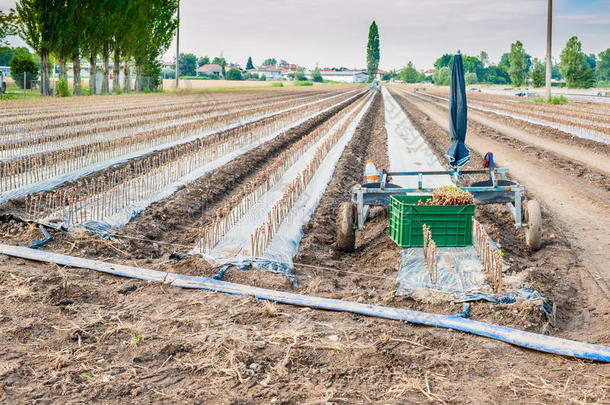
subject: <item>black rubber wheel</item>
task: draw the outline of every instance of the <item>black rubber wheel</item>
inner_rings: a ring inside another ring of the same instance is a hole
[[[350,202],[344,202],[339,207],[337,218],[337,244],[339,249],[346,252],[350,252],[354,250],[355,246],[355,224],[356,210],[354,204]]]
[[[528,226],[526,230],[526,241],[527,247],[533,251],[539,250],[542,244],[542,221],[539,203],[535,200],[527,200],[525,215]]]

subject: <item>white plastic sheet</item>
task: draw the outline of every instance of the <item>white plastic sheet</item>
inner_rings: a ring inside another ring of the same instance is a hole
[[[289,111],[295,110],[312,104],[319,103],[338,97],[346,95],[346,92],[319,100],[314,101],[268,114],[259,116],[235,123],[229,125],[220,129],[206,132],[199,132],[176,140],[168,143],[138,150],[137,151],[83,167],[77,170],[61,175],[52,177],[48,177],[43,180],[15,190],[4,192],[0,195],[0,204],[10,200],[18,198],[41,191],[50,190],[65,182],[68,182],[106,168],[147,154],[156,151],[170,148],[174,146],[190,142],[199,138],[204,138],[214,134],[242,126],[248,123]],[[329,110],[340,103],[337,103],[295,123],[292,127],[298,125],[308,119],[316,115]],[[350,99],[357,96],[357,94],[349,98]]]
[[[402,109],[388,91],[386,87],[382,87],[382,91],[384,102],[385,124],[387,135],[388,155],[390,166],[388,170],[392,172],[409,171],[427,171],[446,170],[441,164]],[[435,188],[453,184],[449,175],[423,176],[423,187],[431,187]],[[405,188],[417,188],[418,182],[417,176],[393,176],[391,182]]]
[[[189,173],[161,190],[142,199],[133,202],[126,208],[117,212],[112,215],[105,217],[103,221],[95,221],[104,228],[108,227],[117,228],[121,227],[130,222],[133,218],[152,204],[170,196],[177,191],[179,187],[186,185],[194,181],[213,170],[224,165],[251,150],[271,140],[290,129],[295,127],[312,118],[334,108],[338,104],[334,104],[318,112],[314,113],[276,131],[271,134],[252,143],[244,146],[206,164]]]
[[[364,107],[348,126],[344,134],[328,153],[322,162],[302,196],[297,200],[287,217],[282,223],[261,257],[257,262],[258,266],[269,267],[280,266],[286,268],[292,268],[292,259],[297,253],[299,244],[303,234],[302,228],[310,219],[333,175],[337,163],[346,146],[352,138],[358,124],[370,106],[372,97],[359,103],[367,103]],[[333,132],[332,128],[327,135],[323,137],[304,153],[285,173],[277,184],[262,196],[259,200],[223,238],[210,253],[209,258],[219,263],[229,263],[233,262],[243,264],[251,258],[251,246],[250,235],[267,217],[268,209],[277,201],[282,198],[285,186],[289,184],[303,169],[315,152],[316,148]],[[345,116],[332,127],[339,128],[349,116]],[[191,253],[200,253],[197,245]]]
[[[559,130],[584,139],[587,139],[606,144],[610,144],[610,139],[607,134],[593,130],[576,126],[561,124],[537,118],[485,107],[470,103],[469,102],[468,107],[474,109],[485,112],[489,112],[500,115],[539,125],[545,126]],[[426,96],[446,101],[449,99],[447,98],[431,94],[426,94]]]

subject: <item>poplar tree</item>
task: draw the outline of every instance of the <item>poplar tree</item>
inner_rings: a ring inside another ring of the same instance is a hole
[[[524,50],[523,45],[520,41],[516,41],[515,43],[511,44],[511,48],[510,52],[508,56],[509,61],[509,65],[508,72],[512,82],[515,87],[521,86],[525,84],[527,67],[528,66],[527,61],[526,54]]]
[[[378,70],[380,56],[379,51],[379,41],[378,28],[375,21],[373,21],[369,29],[368,41],[367,48],[367,69],[369,77],[369,81],[373,81],[377,74]]]

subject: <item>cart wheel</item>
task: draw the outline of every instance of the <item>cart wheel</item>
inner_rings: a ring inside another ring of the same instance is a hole
[[[527,202],[526,213],[526,218],[528,227],[526,231],[526,243],[529,248],[534,251],[539,250],[541,246],[542,242],[542,221],[540,208],[539,203],[535,200],[530,200]]]
[[[337,244],[340,250],[350,252],[354,250],[355,246],[355,206],[350,202],[343,202],[339,207],[337,219]]]

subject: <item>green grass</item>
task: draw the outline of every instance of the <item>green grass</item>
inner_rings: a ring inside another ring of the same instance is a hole
[[[6,93],[2,95],[2,100],[23,99],[24,97],[24,90],[16,86],[7,86]],[[25,94],[25,98],[36,98],[41,97],[40,93],[38,89],[28,89]]]
[[[276,82],[278,83],[273,83],[269,86],[272,87],[284,87],[283,83],[281,82]]]
[[[313,86],[313,82],[311,81],[295,81],[294,84],[294,86]]]
[[[545,99],[540,97],[537,97],[532,101],[525,102],[525,104],[534,104],[543,103],[559,105],[560,104],[565,104],[568,102],[566,98],[562,95],[558,96],[560,97],[552,97],[548,100]]]

